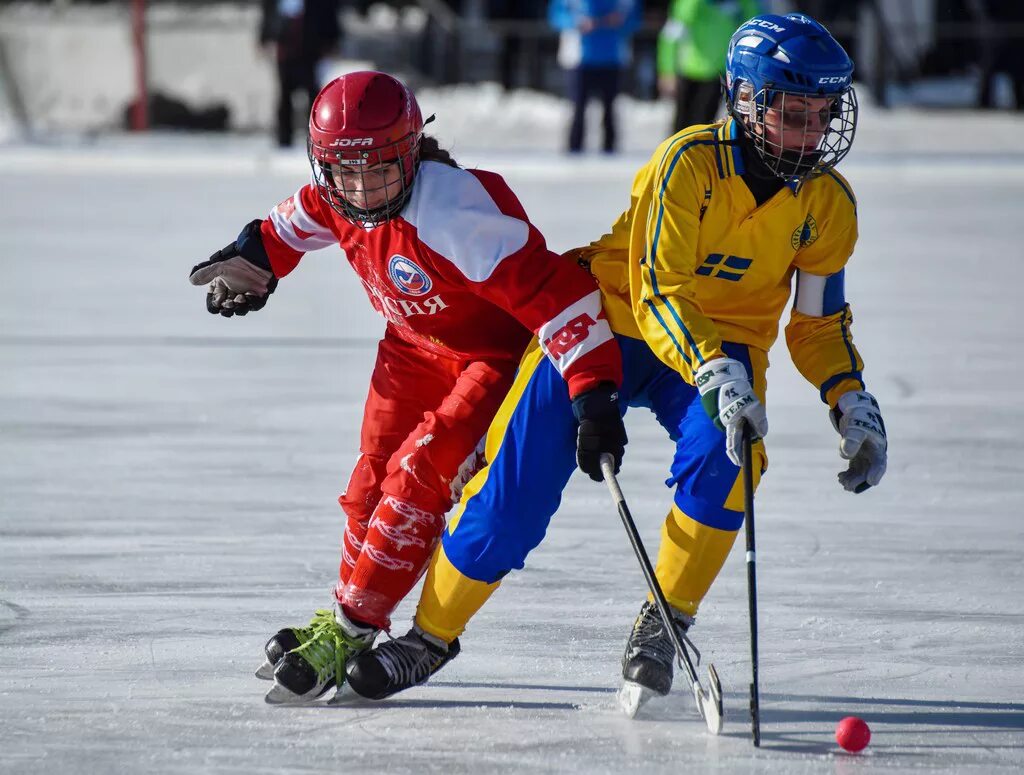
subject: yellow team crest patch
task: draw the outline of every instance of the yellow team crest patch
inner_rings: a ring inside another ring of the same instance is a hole
[[[809,213],[805,222],[796,228],[792,235],[791,242],[793,250],[797,250],[807,247],[817,240],[818,236],[817,224],[813,216]]]

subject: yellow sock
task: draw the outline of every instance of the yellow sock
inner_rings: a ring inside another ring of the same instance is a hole
[[[695,615],[699,606],[721,569],[735,541],[738,530],[723,530],[705,525],[688,516],[678,506],[673,505],[664,523],[655,572],[668,602],[674,607],[691,616]],[[725,509],[742,512],[744,506],[743,476],[738,475],[723,505]],[[762,440],[753,446],[755,463],[753,471],[753,485],[756,490],[763,472],[767,469],[767,458]]]
[[[721,569],[733,545],[738,531],[721,530],[698,523],[673,506],[662,527],[662,537],[655,572],[668,602],[675,608],[693,616]]]
[[[428,633],[450,643],[462,633],[469,621],[499,586],[501,582],[487,583],[468,578],[455,568],[446,555],[442,544],[433,556],[422,591],[415,619],[416,625]]]

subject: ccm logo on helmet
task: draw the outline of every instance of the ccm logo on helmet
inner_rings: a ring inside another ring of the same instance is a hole
[[[373,144],[373,138],[339,138],[332,141],[329,147],[345,147],[368,146]]]
[[[839,84],[847,82],[849,80],[849,76],[835,76],[827,77],[829,76],[819,78],[818,84]]]
[[[747,27],[758,27],[770,30],[776,32],[784,32],[785,28],[767,20],[756,20],[748,23]]]

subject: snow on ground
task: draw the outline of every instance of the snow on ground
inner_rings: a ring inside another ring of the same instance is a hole
[[[482,610],[463,639],[463,653],[431,684],[379,705],[271,709],[261,701],[266,685],[252,677],[265,639],[281,625],[299,623],[326,602],[336,569],[342,514],[334,502],[355,456],[362,402],[380,326],[337,249],[310,255],[260,313],[231,321],[207,315],[200,292],[186,284],[187,269],[230,240],[241,225],[293,192],[307,177],[302,154],[273,154],[262,138],[116,137],[0,147],[0,189],[8,210],[0,244],[0,602],[0,772],[321,772],[327,770],[589,772],[712,770],[723,772],[1019,772],[1024,764],[1024,532],[1020,520],[1024,418],[1019,398],[1024,371],[1016,285],[1021,253],[1014,229],[1024,197],[1024,159],[1002,117],[876,114],[866,121],[845,170],[858,194],[862,236],[847,283],[870,387],[882,402],[892,443],[889,475],[880,488],[854,498],[837,486],[836,438],[814,390],[794,373],[784,348],[773,350],[769,397],[771,469],[758,496],[764,746],[752,749],[746,719],[748,652],[743,552],[734,552],[706,603],[692,637],[723,677],[727,717],[723,736],[709,738],[682,690],[631,722],[614,709],[619,656],[645,587],[605,489],[577,476],[545,542]],[[466,162],[503,170],[553,247],[561,250],[598,236],[624,205],[642,138],[622,158],[566,160],[545,139],[534,153],[516,149],[519,124],[482,137],[470,107],[439,114],[438,130]],[[669,446],[649,416],[633,412],[623,487],[651,547],[670,497],[663,485]],[[865,755],[842,754],[831,737],[836,722],[848,713],[865,717],[875,736]],[[416,594],[396,614],[396,630],[405,630]]]

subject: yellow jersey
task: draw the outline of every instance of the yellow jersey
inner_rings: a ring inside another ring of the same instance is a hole
[[[788,184],[759,207],[742,177],[743,161],[737,138],[741,129],[732,118],[714,124],[689,127],[664,141],[634,179],[630,206],[614,224],[610,233],[569,254],[590,269],[601,287],[606,312],[614,332],[645,340],[660,359],[692,383],[695,370],[709,358],[723,355],[721,341],[738,342],[767,351],[777,337],[780,318],[795,284],[799,292],[785,333],[796,368],[821,391],[822,399],[832,407],[844,391],[864,389],[861,373],[863,363],[850,337],[851,313],[843,295],[843,272],[857,239],[856,199],[848,182],[834,170],[801,184]]]

